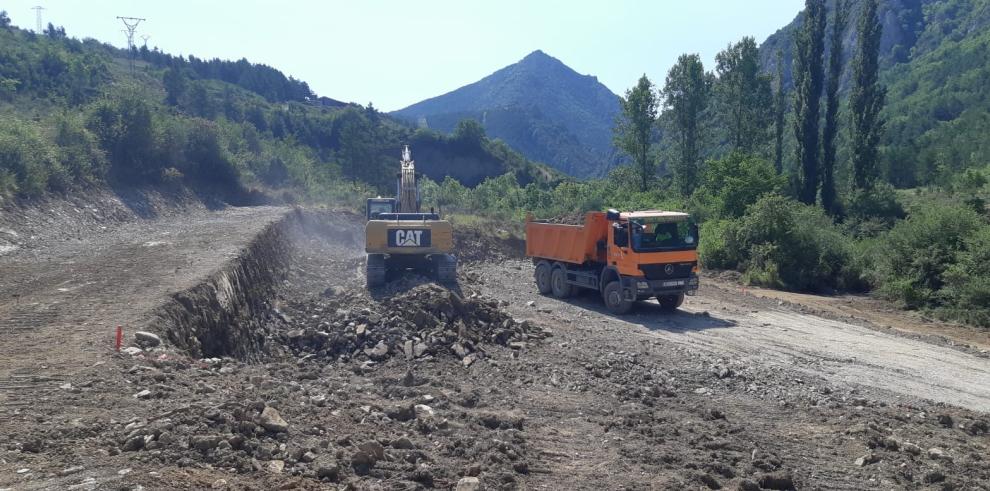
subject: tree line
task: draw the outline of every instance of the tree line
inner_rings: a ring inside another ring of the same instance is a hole
[[[879,147],[885,124],[881,116],[886,91],[879,81],[879,53],[882,25],[877,15],[877,0],[864,0],[856,31],[856,48],[851,70],[852,87],[849,92],[847,124],[841,124],[839,85],[845,63],[842,44],[849,17],[849,0],[837,0],[830,22],[826,22],[825,0],[806,0],[804,22],[794,38],[793,87],[784,86],[782,56],[778,52],[776,76],[761,71],[758,46],[753,37],[746,37],[717,54],[714,70],[707,72],[698,54],[682,54],[668,72],[662,86],[658,88],[645,75],[622,97],[622,115],[616,127],[615,145],[629,156],[638,174],[641,191],[663,178],[682,196],[689,196],[697,189],[706,160],[736,152],[771,159],[778,174],[787,176],[789,194],[805,204],[817,204],[834,217],[843,214],[838,192],[843,188],[850,194],[871,191],[878,175]],[[837,182],[838,135],[845,128],[848,133],[850,179],[845,184]],[[789,158],[784,153],[789,124],[795,153]]]

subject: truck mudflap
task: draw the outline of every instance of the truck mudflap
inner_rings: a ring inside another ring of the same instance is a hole
[[[658,280],[649,280],[645,278],[623,278],[622,286],[627,299],[646,298],[665,295],[682,294],[689,295],[694,295],[699,287],[699,280],[697,274],[692,274],[685,278],[666,279]]]

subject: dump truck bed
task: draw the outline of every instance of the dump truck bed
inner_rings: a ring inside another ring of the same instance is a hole
[[[604,261],[604,249],[599,249],[599,242],[606,240],[608,230],[604,212],[591,212],[586,214],[584,225],[578,225],[554,224],[534,221],[526,221],[526,256],[554,260],[575,264],[581,264],[591,261]]]

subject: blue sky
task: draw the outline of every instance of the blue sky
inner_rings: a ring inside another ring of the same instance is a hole
[[[148,44],[174,54],[249,60],[268,64],[307,82],[318,94],[361,104],[372,102],[381,110],[395,110],[475,81],[539,48],[581,73],[594,75],[614,92],[621,94],[645,72],[658,85],[679,53],[699,53],[709,68],[717,52],[747,34],[761,41],[793,19],[804,3],[800,0],[586,1],[461,0],[243,1],[3,0],[0,9],[7,10],[15,25],[31,29],[35,24],[35,5],[45,6],[44,21],[64,26],[70,36],[96,38],[122,47],[126,43],[118,16],[146,17],[137,33],[151,35]]]

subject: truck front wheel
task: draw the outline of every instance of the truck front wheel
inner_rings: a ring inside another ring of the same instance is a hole
[[[633,305],[633,301],[623,298],[621,284],[617,281],[612,281],[606,285],[603,291],[603,299],[609,311],[616,314],[625,314],[629,312]]]
[[[551,266],[549,262],[545,261],[539,261],[536,266],[534,275],[537,287],[540,294],[550,294],[552,290],[551,279]]]
[[[674,311],[683,303],[684,299],[684,294],[679,294],[675,295],[666,295],[657,297],[658,302],[663,310],[668,311]]]
[[[551,285],[553,296],[562,299],[567,298],[571,296],[573,288],[567,281],[567,277],[566,270],[562,267],[552,268],[551,279]]]

